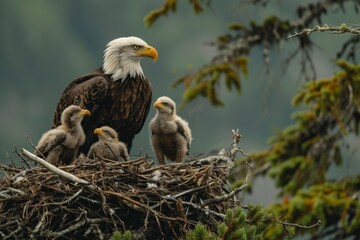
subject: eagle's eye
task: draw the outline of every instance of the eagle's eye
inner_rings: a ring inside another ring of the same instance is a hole
[[[135,50],[137,50],[141,47],[138,45],[134,45],[131,47]]]

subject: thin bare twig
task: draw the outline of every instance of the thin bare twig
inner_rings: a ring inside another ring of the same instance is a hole
[[[19,221],[17,220],[16,219],[17,227],[18,225],[17,229],[16,229],[2,239],[5,239],[3,240],[10,239],[16,234],[22,230],[22,228]]]
[[[45,220],[46,216],[50,214],[50,212],[45,212],[42,216],[39,222],[36,226],[34,230],[31,232],[35,233],[39,232],[40,228],[45,225]]]
[[[19,151],[16,145],[15,147],[15,153],[19,156],[29,169],[31,169],[31,167],[29,163],[27,162],[26,158],[23,157],[23,156]]]
[[[351,33],[356,35],[360,35],[360,28],[358,25],[352,26],[348,26],[344,23],[343,22],[340,26],[336,26],[324,24],[323,26],[318,25],[313,28],[306,28],[299,32],[292,34],[287,37],[288,39],[291,38],[301,35],[306,34],[304,35],[309,35],[314,32],[322,32],[329,31],[333,34]]]
[[[319,220],[315,223],[311,225],[302,225],[294,223],[286,222],[278,220],[279,223],[286,226],[292,226],[294,227],[307,229],[315,227],[320,225],[321,224],[321,220]]]
[[[209,209],[205,207],[196,205],[196,204],[189,202],[182,201],[183,205],[187,205],[192,207],[193,208],[197,210],[199,210],[205,213],[206,214],[211,214],[221,218],[221,219],[225,219],[225,214],[219,213],[215,211]]]
[[[239,187],[230,192],[230,193],[219,196],[215,196],[214,198],[210,199],[204,201],[204,205],[208,205],[213,203],[217,203],[220,202],[225,201],[233,197],[237,194],[245,189],[248,185],[248,181],[250,174],[251,176],[251,171],[249,168],[247,175],[246,175],[244,183]]]
[[[75,198],[79,196],[82,193],[83,189],[82,187],[79,191],[78,191],[73,195],[67,199],[63,201],[59,202],[55,202],[38,205],[41,206],[57,205],[63,205],[71,201]]]

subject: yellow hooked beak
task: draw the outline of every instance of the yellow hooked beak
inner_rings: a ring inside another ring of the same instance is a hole
[[[90,111],[86,109],[82,109],[80,113],[80,114],[84,116],[91,115]]]
[[[162,102],[158,101],[156,101],[153,106],[156,108],[164,108],[164,106]]]
[[[152,46],[146,45],[148,46],[145,46],[136,51],[137,54],[141,56],[153,58],[154,60],[154,62],[156,62],[158,58],[158,53],[155,48],[152,47]]]
[[[94,131],[94,135],[103,135],[103,132],[101,128],[96,128]]]

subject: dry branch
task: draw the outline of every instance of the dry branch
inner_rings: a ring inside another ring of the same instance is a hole
[[[91,189],[95,189],[95,187],[91,185],[90,184],[89,182],[79,178],[62,170],[51,164],[39,157],[38,157],[35,155],[24,149],[21,149],[21,153],[25,156],[34,161],[45,167],[56,174],[70,181],[80,184],[82,184]]]
[[[359,25],[352,26],[348,26],[344,23],[339,26],[336,26],[324,24],[323,26],[318,25],[313,28],[305,28],[301,31],[290,35],[286,38],[290,38],[305,34],[308,35],[309,35],[313,32],[323,32],[328,31],[334,34],[351,33],[355,35],[360,35],[360,29]]]

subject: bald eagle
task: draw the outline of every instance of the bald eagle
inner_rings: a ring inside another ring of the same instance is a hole
[[[90,147],[97,139],[93,133],[96,128],[106,125],[111,127],[116,130],[122,140],[126,145],[129,152],[135,135],[140,132],[148,115],[152,99],[152,85],[144,75],[140,63],[141,59],[145,57],[153,58],[154,62],[157,60],[158,56],[156,49],[149,45],[144,41],[137,37],[122,37],[109,42],[104,52],[103,66],[90,73],[81,76],[73,81],[64,91],[55,111],[53,123],[53,129],[61,124],[61,112],[68,106],[73,104],[78,105],[89,110],[92,114],[88,119],[84,119],[82,123],[86,136],[86,140],[79,152],[87,153]]]

